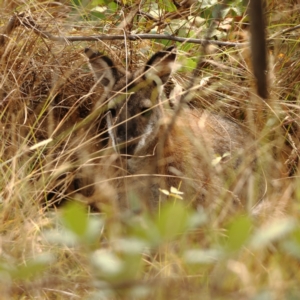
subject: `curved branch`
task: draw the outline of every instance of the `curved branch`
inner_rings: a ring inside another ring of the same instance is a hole
[[[249,43],[243,43],[227,42],[212,40],[202,39],[188,38],[184,38],[170,35],[152,34],[140,34],[118,35],[102,35],[80,36],[55,36],[48,32],[41,29],[34,21],[31,17],[22,15],[19,19],[20,23],[27,28],[29,28],[42,37],[54,41],[66,42],[87,41],[114,40],[121,40],[126,39],[134,41],[139,40],[147,39],[168,40],[180,42],[185,43],[204,44],[208,43],[221,46],[230,46],[232,47],[246,45]]]
[[[269,38],[267,40],[269,41],[274,39],[279,36],[287,33],[293,31],[300,29],[300,25],[296,25],[296,26],[289,28],[283,30],[274,34]]]
[[[37,34],[44,38],[54,41],[65,42],[90,41],[111,40],[121,40],[126,39],[134,41],[147,39],[166,40],[174,41],[184,43],[191,43],[203,45],[206,45],[207,43],[220,46],[235,47],[244,46],[250,44],[247,42],[242,43],[234,42],[228,42],[213,40],[204,39],[188,38],[179,37],[171,35],[151,34],[140,34],[118,35],[103,35],[81,36],[55,36],[48,32],[43,30],[40,26],[36,24],[32,18],[24,13],[19,13],[11,18],[8,24],[4,29],[2,36],[0,33],[0,46],[3,44],[8,34],[10,34],[13,29],[20,25],[21,25],[32,30]],[[300,29],[300,25],[290,28],[284,30],[280,32],[275,34],[266,40],[269,42],[276,37],[285,33],[290,32],[294,30]]]
[[[111,36],[105,35],[81,36],[64,36],[66,37],[51,36],[47,35],[48,39],[56,41],[67,41],[71,42],[80,41],[88,41],[111,40],[121,40],[126,39],[134,41],[139,40],[148,39],[167,40],[180,42],[184,43],[188,43],[201,44],[208,43],[223,46],[236,46],[245,45],[249,43],[243,43],[227,42],[212,40],[178,37],[170,35],[150,34],[134,34],[132,35],[115,35]],[[45,35],[42,36],[46,37]]]

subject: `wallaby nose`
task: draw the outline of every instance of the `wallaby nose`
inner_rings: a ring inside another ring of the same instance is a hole
[[[117,132],[116,137],[117,135],[117,141],[119,142],[123,142],[129,139],[128,134],[128,132],[126,132],[126,126],[123,126],[123,124],[117,127]]]
[[[135,147],[133,143],[132,145],[132,137],[125,137],[127,138],[121,137],[117,137],[116,141],[118,150],[121,154],[132,155],[134,152]]]

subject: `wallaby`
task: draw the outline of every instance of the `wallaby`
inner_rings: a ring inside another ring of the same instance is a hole
[[[161,95],[162,86],[166,83],[171,73],[176,57],[176,51],[174,47],[170,47],[153,55],[141,70],[123,75],[117,68],[110,58],[88,48],[85,51],[96,80],[105,89],[100,102],[107,106],[107,122],[111,145],[124,159],[128,179],[127,184],[127,190],[146,202],[149,206],[153,207],[161,194],[159,189],[170,190],[171,186],[184,193],[183,198],[203,205],[210,201],[209,195],[216,195],[216,190],[220,194],[225,191],[228,186],[221,187],[230,175],[230,170],[234,170],[239,166],[248,135],[241,126],[230,120],[204,110],[185,108],[176,116],[173,126],[168,126],[174,117],[174,110],[167,107],[167,101],[163,102]],[[224,182],[219,178],[224,177]],[[238,189],[242,189],[241,184]]]

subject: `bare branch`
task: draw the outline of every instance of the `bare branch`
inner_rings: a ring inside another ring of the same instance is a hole
[[[111,40],[121,40],[125,38],[135,41],[138,40],[149,39],[168,40],[186,43],[203,44],[208,42],[209,43],[222,46],[237,46],[249,44],[247,43],[223,42],[221,41],[201,39],[187,38],[178,37],[170,35],[150,34],[137,34],[135,35],[117,35],[109,36],[105,35],[85,36],[76,36],[54,37],[55,36],[50,37],[48,36],[49,39],[57,41],[61,41],[66,40],[71,42],[78,41],[88,41]]]
[[[55,36],[48,32],[43,30],[40,26],[35,23],[33,19],[24,13],[20,13],[20,14],[13,16],[8,24],[0,35],[0,46],[4,44],[5,39],[10,32],[15,28],[20,25],[21,25],[32,30],[37,34],[44,38],[54,41],[63,42],[93,41],[108,40],[120,40],[127,39],[133,41],[148,39],[167,40],[184,43],[190,43],[204,45],[209,44],[221,46],[234,47],[241,47],[245,46],[249,44],[248,42],[243,43],[235,42],[229,42],[213,40],[204,39],[188,38],[179,37],[171,35],[151,34],[140,34],[118,35],[102,35],[80,36]],[[279,35],[295,30],[300,29],[300,25],[284,30],[279,33],[274,35],[266,40],[269,42]]]
[[[286,29],[276,33],[272,35],[272,36],[267,39],[268,41],[272,40],[281,35],[283,35],[290,32],[295,31],[299,29],[300,29],[300,25],[296,25],[296,26],[289,28]]]
[[[202,39],[188,38],[184,38],[170,35],[150,34],[140,34],[118,35],[102,35],[80,36],[55,36],[48,32],[41,29],[34,21],[31,17],[22,15],[18,15],[20,24],[32,30],[37,34],[44,38],[54,41],[65,42],[88,41],[113,40],[121,40],[126,39],[134,41],[139,40],[148,39],[167,40],[180,42],[185,43],[190,43],[199,44],[203,45],[208,43],[221,46],[230,46],[228,47],[244,46],[249,43],[243,43],[227,42],[212,40]]]
[[[250,47],[251,45],[252,61],[254,74],[256,79],[257,91],[258,95],[264,99],[268,99],[267,79],[266,75],[267,67],[267,59],[266,40],[266,36],[265,29],[266,31],[264,16],[263,5],[262,0],[251,0],[249,7],[250,22],[251,40]]]

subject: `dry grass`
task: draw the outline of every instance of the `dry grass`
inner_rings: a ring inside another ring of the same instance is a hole
[[[83,54],[83,49],[87,46],[104,51],[121,64],[124,60],[125,49],[130,53],[129,66],[141,65],[149,54],[162,47],[152,41],[128,42],[124,50],[123,41],[61,43],[48,41],[24,26],[19,26],[11,32],[0,50],[1,157],[0,168],[0,281],[1,299],[296,299],[300,296],[299,283],[299,267],[300,249],[298,153],[299,145],[299,107],[300,69],[298,31],[291,32],[274,40],[270,48],[270,100],[266,103],[256,100],[248,50],[224,48],[211,51],[205,58],[208,62],[201,71],[198,87],[197,97],[192,98],[191,105],[208,109],[240,122],[255,137],[256,149],[251,158],[256,157],[256,167],[249,167],[249,158],[225,188],[237,187],[248,173],[246,200],[242,209],[234,212],[227,192],[218,201],[218,206],[208,211],[192,209],[183,201],[170,197],[169,202],[161,205],[156,212],[135,214],[131,210],[119,207],[116,201],[115,178],[95,172],[106,153],[102,150],[108,139],[101,118],[101,108],[95,113],[93,109],[100,91],[95,85]],[[74,6],[44,1],[34,1],[30,4],[20,1],[0,1],[2,26],[6,25],[14,9],[29,10],[38,25],[53,34],[69,34],[87,35],[103,32],[114,33],[118,14],[113,12],[105,24],[100,19],[92,20],[82,17],[89,12],[90,6]],[[299,23],[299,6],[273,1],[267,7],[269,36],[285,28]],[[186,50],[185,45],[178,45],[179,59],[187,66],[173,77],[184,87],[189,86],[192,57],[198,57],[202,47]],[[95,202],[101,213],[85,212],[85,208],[73,204],[62,208],[50,207],[49,201],[58,203],[66,199],[75,202]],[[264,202],[256,208],[252,208],[261,194],[261,185],[264,190]],[[81,174],[92,175],[96,182],[96,192],[92,183]],[[245,31],[231,31],[246,39]],[[105,162],[114,161],[114,157],[104,157]]]

